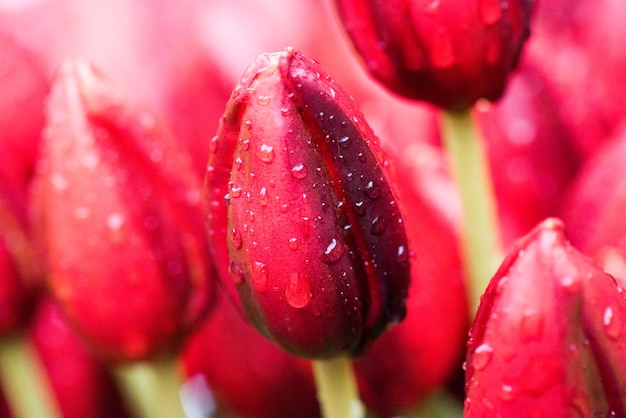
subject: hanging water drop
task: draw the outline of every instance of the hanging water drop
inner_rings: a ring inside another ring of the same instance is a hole
[[[285,297],[288,304],[295,308],[302,308],[308,305],[312,297],[312,289],[309,277],[303,273],[292,273],[289,281],[285,290]]]
[[[308,173],[306,168],[303,164],[299,163],[292,167],[291,172],[291,173],[293,177],[298,179],[302,179],[306,177]]]
[[[621,320],[619,316],[615,315],[613,310],[611,307],[607,307],[604,312],[603,317],[603,323],[606,335],[611,339],[616,340],[620,336],[621,330]]]
[[[493,355],[493,348],[487,343],[483,343],[475,349],[472,359],[472,366],[478,371],[484,369],[488,364],[490,362]]]
[[[267,163],[271,163],[274,159],[274,151],[272,146],[271,145],[263,144],[258,152],[257,155],[263,162]]]
[[[251,279],[253,287],[259,292],[266,292],[268,288],[268,271],[267,266],[263,263],[258,261],[253,263],[253,268],[252,275]]]
[[[233,228],[230,235],[231,241],[235,249],[241,249],[243,245],[243,240],[241,234],[238,230]]]
[[[365,189],[365,193],[370,199],[374,200],[379,198],[381,194],[381,191],[379,186],[373,181],[369,181],[366,186]]]
[[[232,279],[236,284],[240,284],[244,282],[244,273],[242,269],[233,261],[231,261],[229,265],[229,272]]]
[[[339,243],[337,239],[333,238],[327,246],[325,250],[320,257],[321,261],[327,264],[332,264],[336,262],[340,259],[343,254],[343,246]]]

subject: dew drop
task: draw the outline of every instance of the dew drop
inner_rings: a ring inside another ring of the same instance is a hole
[[[367,159],[364,153],[363,152],[359,152],[357,156],[358,158],[361,163],[365,163]]]
[[[475,349],[472,359],[472,366],[477,370],[483,370],[490,362],[493,355],[493,349],[488,343],[483,343]]]
[[[287,213],[288,211],[288,204],[284,203],[279,206],[279,209],[281,213]]]
[[[621,330],[621,319],[616,315],[611,307],[607,307],[604,312],[603,317],[603,323],[605,332],[609,338],[616,340],[620,336]]]
[[[243,165],[243,162],[241,157],[237,157],[234,162],[234,166],[235,170],[240,171]]]
[[[366,205],[364,201],[359,201],[354,203],[354,206],[356,214],[361,217],[365,216],[366,212]]]
[[[506,384],[502,384],[498,392],[499,397],[503,400],[508,401],[512,400],[514,398],[515,394],[512,386]]]
[[[306,177],[308,173],[306,168],[303,164],[299,163],[292,167],[291,172],[291,173],[293,177],[298,179],[302,179]]]
[[[297,238],[293,237],[289,239],[288,245],[291,250],[297,250],[298,246],[298,242]]]
[[[241,234],[238,230],[233,228],[230,235],[231,241],[235,249],[241,249],[243,245],[243,242]]]
[[[365,193],[370,199],[374,200],[379,198],[381,194],[381,191],[379,186],[373,181],[369,181],[366,186],[365,189]]]
[[[257,102],[258,104],[263,106],[268,105],[271,101],[271,96],[267,95],[260,95],[258,96],[257,97]]]
[[[400,263],[406,262],[408,259],[409,254],[405,246],[401,245],[397,247],[397,261]]]
[[[248,119],[246,120],[245,120],[244,124],[247,130],[251,130],[252,128],[252,121]]]
[[[291,110],[290,109],[286,107],[282,107],[281,110],[281,114],[284,116],[289,116],[291,114]]]
[[[259,292],[263,292],[267,291],[268,287],[268,271],[267,266],[263,263],[258,261],[253,263],[253,270],[251,279],[253,287]]]
[[[351,144],[351,138],[348,136],[344,136],[338,140],[338,144],[343,148],[349,148]]]
[[[292,273],[288,284],[285,290],[285,297],[288,304],[295,308],[302,308],[308,305],[312,297],[312,291],[310,279],[306,274],[300,273]]]
[[[375,216],[371,223],[371,232],[372,234],[377,236],[383,234],[387,226],[387,222],[386,219],[380,216]]]
[[[543,318],[538,311],[534,310],[528,310],[523,312],[520,324],[520,330],[521,336],[523,341],[526,342],[539,339],[543,331]]]
[[[309,217],[303,217],[302,220],[300,229],[302,234],[305,238],[308,238],[311,234],[311,221]]]
[[[211,154],[215,154],[217,152],[218,148],[218,138],[219,137],[215,136],[210,140],[209,145],[209,149]]]
[[[274,159],[274,151],[272,145],[262,144],[259,151],[257,155],[263,162],[267,163],[271,163]]]
[[[244,282],[244,273],[242,269],[233,261],[231,261],[229,265],[229,272],[232,279],[236,284],[240,284]]]
[[[260,191],[259,192],[259,198],[260,204],[262,207],[266,207],[268,203],[269,199],[269,197],[267,194],[267,190],[265,187],[261,187]]]
[[[230,196],[233,198],[237,198],[241,196],[242,192],[242,188],[238,186],[233,186],[231,187]]]
[[[327,264],[332,264],[336,262],[340,259],[343,254],[343,246],[339,243],[337,239],[333,238],[326,248],[322,255],[320,257],[321,261]]]
[[[241,149],[244,151],[248,151],[250,147],[250,140],[248,139],[246,139],[241,142]]]

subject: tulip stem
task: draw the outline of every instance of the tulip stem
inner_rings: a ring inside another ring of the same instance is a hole
[[[313,368],[319,401],[321,406],[322,414],[323,418],[363,418],[365,415],[365,409],[359,398],[353,368],[352,362],[349,358],[343,357],[337,357],[330,359],[313,361]]]
[[[461,197],[464,217],[461,238],[462,253],[467,277],[470,307],[473,316],[477,309],[482,295],[502,258],[502,254],[495,198],[489,168],[482,141],[477,131],[469,109],[462,111],[444,111],[442,118],[443,141],[448,153],[454,177]]]
[[[187,417],[183,410],[180,395],[181,384],[174,359],[162,359],[149,362],[141,362],[120,366],[115,370],[115,374],[134,418],[182,418]]]
[[[28,339],[23,334],[14,336],[4,337],[0,340],[0,382],[13,416],[17,418],[58,418],[62,416],[59,410],[46,373],[39,357]]]

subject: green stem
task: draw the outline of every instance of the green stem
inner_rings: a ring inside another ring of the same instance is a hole
[[[313,369],[318,393],[318,397],[324,418],[363,418],[365,415],[365,409],[359,398],[351,360],[345,357],[337,357],[326,360],[317,360],[313,361]]]
[[[17,418],[58,418],[62,416],[59,411],[46,374],[43,366],[35,350],[28,339],[21,335],[3,337],[0,341],[0,382],[12,413]]]
[[[430,395],[420,402],[418,406],[403,416],[406,418],[461,418],[463,415],[463,406],[461,402],[445,391],[439,391]]]
[[[180,390],[181,386],[174,359],[164,359],[151,362],[142,362],[118,366],[115,373],[119,385],[125,396],[133,417],[140,418],[185,418],[186,415],[183,410],[180,397]]]
[[[442,124],[443,139],[452,165],[452,171],[461,196],[464,218],[462,233],[462,252],[467,273],[471,312],[475,313],[487,285],[502,259],[502,253],[494,194],[488,165],[482,143],[472,119],[470,111],[443,111]]]

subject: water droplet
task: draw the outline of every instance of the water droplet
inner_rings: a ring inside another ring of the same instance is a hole
[[[491,360],[493,353],[493,348],[487,343],[483,343],[475,349],[472,359],[472,366],[477,370],[481,370],[485,368]]]
[[[397,261],[400,263],[406,262],[408,259],[409,254],[405,246],[401,245],[399,245],[397,251]]]
[[[620,336],[621,330],[621,320],[619,316],[615,315],[611,307],[607,307],[604,312],[603,319],[603,323],[606,333],[608,337],[615,340]]]
[[[543,331],[543,318],[540,313],[535,310],[528,310],[523,312],[522,317],[520,323],[520,330],[521,336],[523,341],[526,342],[539,339]]]
[[[253,270],[251,279],[253,287],[259,292],[263,292],[267,291],[268,287],[268,271],[267,266],[263,263],[257,261],[253,263]]]
[[[336,262],[340,259],[343,254],[343,246],[339,243],[337,239],[333,238],[326,248],[324,252],[320,257],[321,261],[327,264],[332,264]]]
[[[310,280],[306,274],[300,273],[292,273],[290,280],[285,290],[285,298],[289,305],[295,308],[302,308],[308,305],[312,296],[312,290]]]
[[[251,130],[252,128],[252,121],[248,119],[246,120],[245,120],[244,124],[247,129],[247,130]]]
[[[233,198],[237,198],[241,196],[242,192],[242,188],[238,186],[234,186],[234,184],[231,188],[230,195]]]
[[[386,219],[380,216],[377,216],[372,220],[371,225],[371,233],[374,235],[381,235],[385,230],[387,226],[387,222]]]
[[[581,282],[576,276],[572,275],[565,275],[559,279],[559,285],[566,290],[571,293],[575,293],[579,291],[580,290]]]
[[[281,109],[281,114],[284,116],[289,116],[291,114],[291,110],[289,108],[283,107]]]
[[[370,198],[374,200],[380,197],[381,193],[380,187],[373,181],[369,181],[366,186],[365,189],[365,194]]]
[[[499,389],[498,394],[500,398],[506,401],[509,401],[513,399],[515,395],[514,390],[512,386],[506,384],[502,384]]]
[[[352,172],[350,172],[346,174],[346,179],[348,182],[352,182],[354,178],[354,176]]]
[[[231,201],[231,198],[229,193],[228,193],[224,195],[224,204],[227,206],[229,206]]]
[[[243,245],[243,242],[241,234],[238,230],[233,228],[230,235],[232,243],[236,250],[237,249],[241,249]]]
[[[259,198],[260,204],[262,207],[266,207],[268,203],[269,199],[269,197],[267,194],[267,190],[265,187],[261,187],[260,191],[259,192]]]
[[[233,261],[231,261],[229,265],[229,272],[232,279],[236,284],[240,284],[244,282],[244,273],[242,269]]]
[[[240,171],[242,167],[243,163],[243,162],[241,157],[237,157],[234,162],[234,167],[236,171]]]
[[[281,213],[287,213],[288,209],[288,204],[284,203],[279,206],[279,209]]]
[[[215,154],[217,152],[218,148],[218,138],[219,137],[215,136],[210,140],[209,145],[209,149],[211,154]]]
[[[244,151],[248,151],[250,147],[250,140],[248,139],[244,139],[246,140],[242,140],[241,145],[241,149]]]
[[[255,218],[255,216],[254,211],[250,210],[247,210],[249,220],[251,221],[249,222],[254,222]]]
[[[310,218],[306,217],[303,217],[302,220],[300,229],[302,234],[305,238],[308,238],[311,234],[311,223]]]
[[[342,147],[347,149],[348,148],[350,147],[351,143],[351,138],[348,136],[344,136],[338,140],[338,144]]]
[[[306,177],[308,173],[306,168],[303,164],[299,163],[292,167],[291,172],[292,176],[298,179],[302,179]]]
[[[361,163],[365,163],[367,159],[364,153],[360,152],[359,152],[357,156],[359,160]]]
[[[297,250],[298,246],[298,242],[297,238],[293,237],[289,239],[288,245],[291,250]]]
[[[268,105],[271,101],[271,96],[267,95],[260,95],[258,96],[257,97],[257,102],[258,104],[263,106]]]
[[[435,31],[433,37],[434,41],[430,52],[432,62],[435,67],[442,68],[446,68],[452,66],[455,62],[455,55],[452,37],[446,29],[442,27]]]
[[[271,163],[274,159],[274,151],[272,145],[262,144],[259,151],[257,155],[263,162],[267,163]]]
[[[501,0],[479,0],[479,9],[482,20],[485,25],[490,25],[496,23],[501,18],[502,14],[502,7]]]
[[[354,206],[356,214],[361,217],[365,216],[366,212],[366,205],[364,201],[354,202]]]

